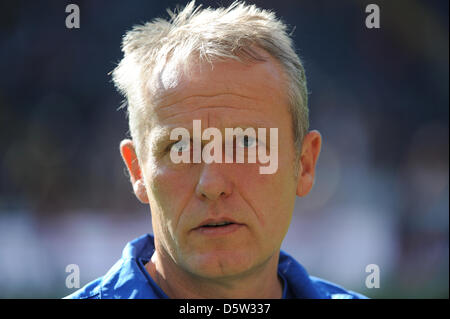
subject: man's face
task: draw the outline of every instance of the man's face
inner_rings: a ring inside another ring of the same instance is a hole
[[[294,168],[295,153],[291,120],[283,75],[280,66],[269,57],[266,62],[246,65],[235,61],[215,62],[213,70],[208,64],[197,67],[188,75],[169,67],[161,73],[151,121],[149,152],[144,163],[140,163],[150,205],[157,249],[161,250],[162,255],[170,258],[187,272],[203,277],[214,278],[237,275],[249,270],[255,270],[266,262],[276,258],[283,239],[288,229],[293,211],[297,187]],[[247,127],[271,129],[278,128],[278,170],[273,174],[260,174],[260,163],[195,163],[173,163],[170,157],[170,147],[174,142],[166,133],[175,128],[187,128],[192,133],[193,120],[201,120],[202,130],[211,127],[218,128],[224,137],[225,128]],[[200,227],[206,221],[233,221],[233,225],[218,227],[208,226]]]

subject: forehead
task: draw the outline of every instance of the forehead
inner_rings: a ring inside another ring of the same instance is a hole
[[[279,63],[265,52],[257,52],[262,55],[265,61],[243,63],[235,60],[217,61],[212,64],[191,62],[188,67],[182,62],[171,61],[160,68],[147,83],[148,96],[151,100],[150,132],[155,128],[191,127],[194,119],[202,119],[202,128],[211,127],[229,127],[246,126],[250,123],[267,123],[258,127],[275,127],[286,126],[290,120],[285,75]]]
[[[211,63],[205,62],[200,62],[195,58],[188,58],[184,59],[176,58],[170,59],[156,68],[148,82],[146,87],[152,97],[157,101],[162,98],[177,97],[182,97],[184,92],[188,94],[195,91],[212,91],[215,89],[221,89],[220,86],[224,85],[230,90],[245,92],[264,90],[270,89],[270,91],[283,89],[285,79],[280,63],[264,50],[257,48],[252,49],[266,61],[250,61],[246,63],[234,60],[216,61]]]

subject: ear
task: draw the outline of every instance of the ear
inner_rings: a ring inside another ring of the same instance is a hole
[[[300,161],[299,166],[297,190],[297,195],[301,197],[305,196],[309,193],[313,186],[315,177],[315,170],[317,162],[320,153],[322,141],[321,135],[317,130],[310,131],[304,138],[302,145],[302,149],[299,161]]]
[[[121,142],[120,147],[120,151],[123,159],[126,165],[130,175],[130,181],[132,184],[134,192],[137,198],[143,203],[148,203],[148,197],[145,184],[142,175],[141,170],[138,159],[136,154],[134,145],[132,141],[128,139],[126,139]]]

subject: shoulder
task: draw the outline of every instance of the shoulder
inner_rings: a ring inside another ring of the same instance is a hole
[[[101,299],[104,297],[102,291],[104,290],[104,286],[108,284],[116,284],[118,275],[122,272],[127,270],[124,266],[125,263],[123,258],[116,262],[112,268],[103,276],[96,279],[90,282],[80,289],[69,295],[63,299]]]
[[[279,268],[278,269],[280,274],[285,277],[294,298],[309,299],[367,299],[364,295],[351,291],[345,289],[338,285],[314,276],[310,276],[304,267],[288,254],[280,250]]]
[[[100,290],[103,277],[101,277],[94,280],[87,284],[82,288],[67,296],[62,299],[100,299]]]
[[[368,299],[367,297],[359,293],[352,291],[346,289],[336,284],[314,276],[309,276],[310,280],[323,298],[330,299]]]
[[[128,243],[123,250],[122,256],[109,270],[105,275],[94,280],[87,284],[82,288],[67,296],[63,299],[143,299],[166,298],[165,294],[157,286],[145,270],[144,262],[150,259],[154,249],[152,236],[144,235]]]

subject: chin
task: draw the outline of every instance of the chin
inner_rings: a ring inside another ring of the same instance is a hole
[[[188,262],[188,267],[191,271],[191,272],[200,277],[211,279],[218,279],[226,277],[241,275],[252,268],[255,264],[252,254],[241,252],[234,250],[227,250],[223,251],[216,251],[198,254],[191,257]]]

